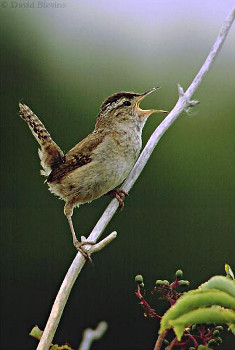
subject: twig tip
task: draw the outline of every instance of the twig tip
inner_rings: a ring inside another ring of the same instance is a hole
[[[183,97],[184,95],[185,94],[183,89],[179,83],[177,85],[179,97]]]

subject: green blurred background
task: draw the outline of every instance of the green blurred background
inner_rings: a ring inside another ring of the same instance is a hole
[[[126,1],[122,0],[70,1],[64,2],[54,2],[57,8],[50,8],[50,1],[40,5],[36,2],[28,2],[31,8],[19,7],[23,2],[1,1],[1,51],[2,77],[1,154],[1,274],[2,280],[1,311],[1,349],[24,350],[36,348],[37,341],[27,335],[36,323],[43,329],[58,289],[75,254],[63,209],[63,203],[50,194],[39,173],[38,145],[18,115],[18,101],[26,102],[42,120],[62,149],[67,151],[92,130],[102,99],[119,90],[142,92],[154,86],[162,86],[161,90],[144,101],[142,107],[171,110],[177,100],[177,82],[186,89],[211,48],[223,20],[235,1],[169,1]],[[73,289],[55,337],[56,342],[62,344],[67,341],[75,348],[80,344],[82,330],[88,327],[95,327],[100,320],[106,320],[110,326],[103,339],[94,344],[93,349],[152,349],[156,338],[157,324],[144,318],[135,295],[134,275],[144,274],[146,288],[152,307],[162,311],[150,293],[156,279],[172,279],[176,270],[180,267],[193,288],[215,274],[224,274],[224,262],[235,266],[235,159],[234,155],[235,107],[235,44],[234,26],[216,62],[195,96],[200,102],[191,115],[182,114],[162,139],[126,201],[125,210],[115,215],[104,234],[117,230],[119,238],[94,258],[94,266],[87,263]],[[75,210],[74,222],[77,233],[88,235],[110,200],[107,196]],[[153,116],[146,125],[143,137],[144,143],[165,116]],[[222,350],[234,349],[234,338],[227,335]]]

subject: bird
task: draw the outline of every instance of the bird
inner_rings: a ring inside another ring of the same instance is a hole
[[[141,109],[139,105],[142,100],[147,96],[158,89],[155,87],[143,93],[138,93],[121,91],[113,94],[104,100],[100,108],[96,121],[94,130],[86,137],[65,154],[55,142],[41,121],[26,104],[19,103],[20,115],[23,120],[27,123],[33,135],[40,145],[38,152],[42,167],[41,174],[46,177],[46,182],[50,191],[61,199],[65,201],[64,213],[67,218],[72,235],[73,243],[77,250],[88,260],[90,259],[88,252],[83,246],[86,244],[95,244],[92,242],[80,242],[77,238],[72,220],[73,210],[82,204],[90,202],[106,194],[117,199],[122,207],[126,193],[117,187],[125,180],[135,163],[142,147],[142,130],[149,116],[155,113],[169,113],[164,110],[149,109],[145,110]]]

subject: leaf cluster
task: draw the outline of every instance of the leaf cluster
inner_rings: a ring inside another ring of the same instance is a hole
[[[229,265],[225,263],[225,268],[226,276],[214,276],[194,290],[183,293],[178,293],[175,289],[180,287],[189,285],[189,282],[181,280],[183,273],[181,269],[176,272],[176,280],[170,284],[167,280],[157,280],[154,292],[157,291],[162,294],[162,299],[167,299],[170,304],[170,306],[163,316],[157,315],[155,311],[150,306],[145,299],[141,290],[144,286],[142,275],[137,275],[135,280],[138,286],[136,294],[145,310],[145,315],[150,315],[150,310],[160,322],[159,337],[164,337],[164,343],[168,345],[166,349],[171,349],[175,348],[204,350],[211,349],[211,346],[222,344],[222,339],[219,335],[223,328],[222,324],[228,326],[228,330],[235,334],[235,283],[233,271]],[[174,332],[176,336],[172,338]],[[166,338],[171,339],[170,342]]]

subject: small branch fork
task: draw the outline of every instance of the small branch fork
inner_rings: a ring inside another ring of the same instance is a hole
[[[176,301],[179,297],[180,295],[179,293],[175,291],[175,288],[181,285],[179,282],[178,278],[176,278],[175,281],[168,285],[161,285],[157,287],[156,286],[152,292],[153,295],[156,291],[160,291],[162,294],[163,298],[167,300],[170,304],[170,306],[174,305]],[[151,307],[144,297],[141,291],[141,284],[137,283],[137,291],[135,291],[135,293],[137,297],[140,301],[140,305],[144,308],[144,316],[157,319],[160,323],[162,317],[156,313],[154,309],[151,308]],[[167,329],[160,334],[159,334],[154,347],[154,350],[160,350],[163,342],[168,332],[168,329]],[[178,346],[177,339],[174,341],[174,345],[176,342]],[[188,342],[191,340],[187,341]]]
[[[148,316],[152,318],[157,318],[155,319],[161,320],[161,316],[160,316],[157,314],[156,314],[155,310],[150,307],[150,306],[144,298],[141,292],[141,288],[140,285],[137,285],[137,291],[135,293],[137,297],[140,301],[140,305],[145,309],[145,311],[144,315]]]
[[[234,20],[235,16],[235,7],[233,9],[224,22],[210,53],[191,84],[185,93],[181,87],[178,87],[179,95],[178,101],[173,109],[163,121],[156,129],[148,141],[132,170],[123,185],[122,190],[126,192],[129,192],[142,171],[157,144],[163,135],[182,112],[197,104],[199,102],[190,100],[214,62],[226,38]],[[45,350],[49,349],[51,343],[60,320],[63,311],[74,283],[85,263],[85,258],[78,252],[65,277],[52,308],[51,313],[39,344],[36,350]],[[88,238],[87,241],[97,242],[97,241],[117,210],[119,205],[117,200],[113,199],[108,206],[98,221]],[[90,253],[95,246],[89,247],[87,249]]]
[[[90,255],[101,250],[113,240],[117,237],[117,232],[115,231],[113,232],[102,240],[94,245],[91,246],[89,250],[89,255]],[[81,239],[81,241],[82,243],[86,241],[86,237],[82,236]]]

